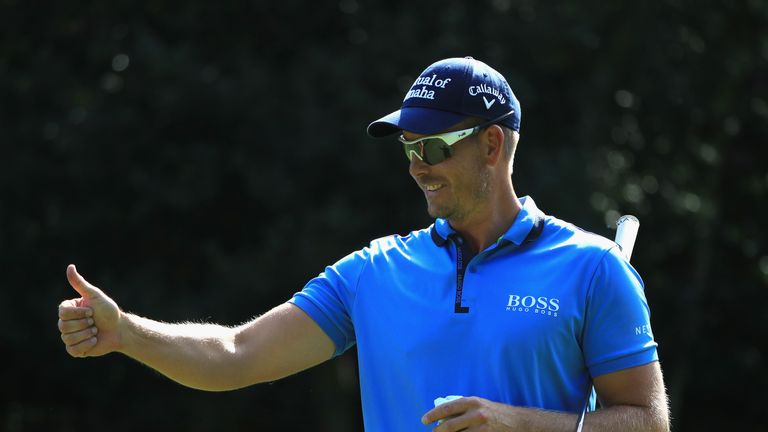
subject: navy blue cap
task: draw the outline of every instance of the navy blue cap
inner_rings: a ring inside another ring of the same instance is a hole
[[[387,137],[403,130],[420,134],[434,134],[445,130],[469,117],[476,117],[488,120],[492,120],[510,112],[513,113],[498,123],[516,131],[520,130],[521,115],[519,102],[513,93],[505,78],[498,72],[486,64],[471,57],[444,59],[432,64],[423,71],[411,87],[404,99],[400,109],[373,122],[367,128],[368,134],[373,137]]]

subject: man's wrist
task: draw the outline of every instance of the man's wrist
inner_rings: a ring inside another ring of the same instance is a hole
[[[505,405],[504,411],[506,414],[505,423],[510,425],[510,431],[529,431],[533,432],[546,431],[557,431],[570,432],[574,430],[577,420],[577,416],[570,413],[509,405]]]
[[[117,331],[116,346],[115,351],[131,356],[131,352],[135,350],[136,345],[141,336],[140,335],[146,332],[145,326],[142,325],[142,321],[146,319],[134,314],[120,310],[116,327]]]

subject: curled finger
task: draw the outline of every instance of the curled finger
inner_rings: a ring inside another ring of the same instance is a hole
[[[60,319],[65,320],[80,319],[94,316],[93,315],[93,311],[90,307],[76,306],[69,306],[62,303],[58,309],[58,315]]]
[[[84,318],[80,319],[74,319],[66,320],[58,319],[58,325],[59,331],[63,334],[67,334],[72,333],[86,329],[94,324],[93,318]]]
[[[97,327],[88,327],[88,328],[78,331],[70,333],[62,333],[61,338],[65,345],[70,346],[76,345],[93,337],[98,333]]]
[[[73,357],[84,357],[88,354],[86,353],[95,346],[97,342],[97,338],[94,336],[73,345],[67,345],[66,348],[67,352]]]

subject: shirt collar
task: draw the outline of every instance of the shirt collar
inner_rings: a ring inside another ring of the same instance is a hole
[[[538,221],[543,219],[544,215],[542,211],[538,209],[533,199],[529,196],[520,198],[522,207],[511,226],[500,238],[513,243],[519,246],[525,241]],[[447,241],[450,236],[457,233],[450,225],[446,219],[437,218],[430,231],[432,239],[438,247],[442,247]]]

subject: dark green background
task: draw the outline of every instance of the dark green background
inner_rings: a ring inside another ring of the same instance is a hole
[[[473,55],[503,72],[523,105],[523,125],[514,178],[519,195],[532,195],[543,210],[611,238],[610,224],[619,214],[632,213],[642,220],[633,262],[644,278],[677,431],[721,430],[766,431],[768,256],[766,237],[768,170],[764,149],[768,135],[768,5],[763,1],[435,1],[263,1],[29,2],[0,0],[0,263],[4,312],[0,314],[3,390],[0,397],[0,431],[187,430],[357,431],[362,429],[354,352],[283,381],[228,393],[207,393],[187,389],[120,355],[82,360],[67,356],[56,328],[56,305],[75,294],[66,283],[64,269],[70,262],[129,311],[167,321],[193,320],[238,324],[285,300],[326,266],[374,238],[428,226],[422,195],[407,174],[407,164],[396,142],[371,140],[363,132],[370,121],[398,107],[407,88],[425,66],[443,57]]]

